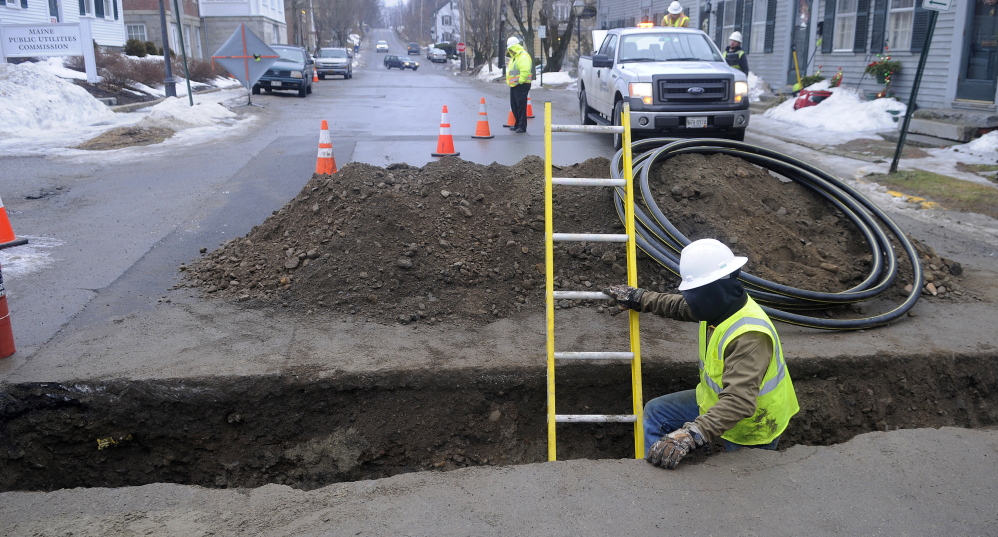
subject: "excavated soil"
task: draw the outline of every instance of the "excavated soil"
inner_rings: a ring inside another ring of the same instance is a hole
[[[481,324],[527,311],[542,311],[544,282],[544,222],[543,161],[529,156],[514,166],[480,165],[449,157],[420,168],[399,163],[383,168],[353,162],[332,175],[314,175],[298,196],[245,236],[231,241],[189,266],[181,267],[190,285],[202,289],[206,295],[262,307],[282,306],[292,312],[360,315],[376,322]],[[733,156],[692,154],[675,157],[652,171],[651,185],[659,208],[691,240],[712,236],[728,244],[736,254],[749,257],[745,271],[774,282],[808,290],[835,292],[849,289],[869,273],[870,254],[865,241],[851,222],[810,190]],[[556,286],[566,290],[596,290],[625,279],[624,249],[619,245],[592,242],[555,245]],[[555,187],[555,232],[623,232],[608,189]],[[922,248],[924,266],[935,286],[925,293],[957,299],[966,296],[958,278],[962,267]],[[639,252],[639,286],[664,292],[674,290],[679,278]],[[597,158],[554,171],[558,177],[610,177],[609,160]],[[911,281],[911,267],[898,249],[901,271],[893,288],[882,299],[899,303]],[[824,312],[829,316],[849,316],[868,307],[854,305]],[[590,306],[605,309],[602,304],[563,300],[558,307]]]

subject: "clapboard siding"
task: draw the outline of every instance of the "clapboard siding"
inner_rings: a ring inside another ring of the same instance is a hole
[[[114,19],[114,10],[102,17],[90,17],[93,40],[99,45],[109,47],[123,47],[125,43],[125,29],[122,15],[123,11],[121,0],[116,0],[118,18]],[[28,9],[4,7],[0,9],[0,24],[46,24],[50,22],[48,1],[38,0],[28,0]],[[77,1],[69,0],[63,6],[63,23],[78,23],[81,17]]]

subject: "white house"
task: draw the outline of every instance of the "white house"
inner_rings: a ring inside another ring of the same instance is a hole
[[[202,26],[208,55],[213,54],[228,40],[242,22],[266,44],[277,44],[288,43],[287,27],[283,0],[200,0],[200,12],[202,19]]]
[[[440,7],[434,12],[434,22],[431,30],[431,36],[435,42],[457,42],[461,39],[460,26],[461,19],[459,8],[455,0],[450,0],[442,3]]]
[[[0,24],[7,25],[59,23],[78,23],[82,17],[91,19],[91,28],[93,40],[99,45],[109,47],[123,47],[126,41],[121,0],[81,0],[66,3],[55,0],[0,0]]]

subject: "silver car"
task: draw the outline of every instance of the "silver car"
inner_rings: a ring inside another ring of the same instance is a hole
[[[445,51],[441,49],[437,48],[432,48],[429,54],[429,59],[433,62],[447,62],[447,55]]]
[[[325,75],[341,75],[346,79],[352,78],[352,53],[345,48],[321,48],[315,56],[315,68],[317,75],[320,80],[325,79]]]

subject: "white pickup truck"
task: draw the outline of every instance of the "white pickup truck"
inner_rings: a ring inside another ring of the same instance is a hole
[[[654,27],[650,28],[619,28],[606,31],[594,31],[594,43],[602,43],[592,56],[582,56],[579,61],[579,102],[582,125],[619,125],[624,102],[630,103],[632,135],[636,138],[656,136],[689,137],[724,137],[742,141],[750,118],[748,93],[747,74],[727,65],[720,51],[703,31],[687,28]],[[620,148],[621,137],[615,134],[614,146]]]

